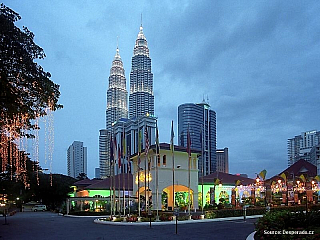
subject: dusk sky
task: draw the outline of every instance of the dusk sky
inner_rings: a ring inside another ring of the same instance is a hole
[[[175,125],[175,130],[177,134],[177,109],[180,104],[202,102],[204,95],[217,115],[217,148],[229,147],[229,173],[245,173],[252,177],[263,169],[268,170],[267,179],[287,168],[287,139],[310,130],[320,130],[320,89],[319,85],[320,69],[320,1],[314,1],[175,1],[170,0],[158,1],[75,1],[53,0],[49,1],[9,0],[3,3],[20,14],[22,18],[16,25],[28,27],[35,35],[35,42],[44,49],[47,58],[39,60],[39,64],[52,74],[52,80],[60,86],[61,96],[59,102],[65,106],[54,113],[55,140],[52,167],[52,173],[67,174],[67,149],[75,140],[83,141],[88,150],[88,177],[94,177],[94,168],[99,166],[98,142],[99,130],[105,128],[106,94],[111,65],[116,52],[117,39],[126,74],[128,87],[134,46],[141,22],[141,18],[150,53],[154,78],[155,114],[158,118],[161,142],[170,142],[171,120]],[[45,168],[44,155],[44,127],[40,135],[40,165]],[[175,143],[179,143],[176,136]]]

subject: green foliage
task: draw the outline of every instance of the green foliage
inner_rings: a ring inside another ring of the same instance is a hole
[[[216,217],[216,211],[206,211],[205,214],[205,218],[210,219],[212,219]]]
[[[178,216],[178,221],[184,221],[189,219],[189,216],[185,215],[186,216]]]
[[[114,221],[115,222],[122,222],[123,220],[124,219],[120,217],[116,217]]]
[[[33,161],[27,160],[27,174],[29,181],[30,187],[26,189],[21,181],[12,181],[8,173],[0,173],[0,187],[1,185],[0,193],[6,193],[11,201],[12,201],[19,197],[21,201],[26,203],[32,201],[41,202],[46,205],[49,210],[53,210],[62,208],[65,201],[69,193],[74,190],[70,188],[76,180],[76,179],[64,175],[58,174],[52,174],[52,176],[49,174],[37,173],[32,171]],[[52,186],[51,183],[51,176],[52,178]]]
[[[49,108],[54,111],[63,106],[58,104],[58,99],[60,95],[59,86],[50,80],[51,76],[49,72],[45,72],[42,67],[35,62],[35,60],[45,58],[45,54],[42,48],[34,43],[34,34],[25,27],[22,30],[15,25],[16,21],[21,19],[20,15],[1,3],[0,12],[0,50],[1,54],[0,63],[0,116],[0,134],[10,130],[15,136],[24,135],[31,136],[22,130],[31,130],[37,128],[31,121],[37,117],[46,115],[46,109]],[[18,126],[15,122],[19,122]]]
[[[320,230],[319,226],[320,216],[320,212],[313,211],[307,214],[301,211],[300,212],[282,211],[275,211],[266,213],[262,218],[260,218],[256,224],[256,230],[255,239],[320,239]],[[268,234],[269,232],[274,231],[278,231],[282,234],[283,230],[288,231],[314,231],[314,234],[308,234],[310,235],[302,234],[287,235],[283,234],[278,235],[276,234]]]

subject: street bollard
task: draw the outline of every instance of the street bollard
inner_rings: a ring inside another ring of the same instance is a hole
[[[247,206],[245,204],[243,207],[244,217],[244,221],[246,221],[246,210]]]

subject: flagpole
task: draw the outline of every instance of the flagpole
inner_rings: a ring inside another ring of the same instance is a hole
[[[120,217],[121,214],[121,206],[120,191],[120,181],[121,165],[121,150],[119,144],[118,145],[118,173],[117,171],[118,175],[118,211]],[[120,143],[121,145],[121,141],[120,139]]]
[[[191,203],[190,194],[190,183],[191,181],[190,176],[191,178],[190,173],[191,168],[190,170],[191,161],[190,163],[191,157],[191,146],[190,141],[191,141],[190,137],[189,126],[188,124],[187,142],[188,159],[188,211],[189,219],[191,215],[190,212],[190,201]]]
[[[110,154],[109,169],[110,185],[109,184],[110,202],[110,215],[112,216],[113,211],[112,211],[113,206],[112,199],[112,181],[113,183],[112,178],[113,180],[112,173],[112,167],[113,163],[112,165],[113,159],[113,142],[112,133],[110,136]]]
[[[116,183],[115,172],[115,160],[116,162],[115,156],[113,159],[112,169],[113,181],[113,212],[115,216],[116,214],[116,191],[115,187]],[[113,138],[114,136],[113,145],[114,157],[115,155],[116,157],[116,150],[117,152],[116,146],[117,148],[116,143],[116,139],[114,135]]]
[[[138,123],[138,163],[137,161],[138,169],[138,215],[140,219],[141,213],[141,209],[140,192],[140,161],[141,161],[140,157],[141,151],[141,136],[139,122]]]
[[[172,160],[172,172],[173,176],[172,177],[173,181],[172,200],[172,211],[174,211],[175,203],[174,205],[175,201],[175,189],[174,185],[175,177],[175,170],[174,172],[175,168],[174,153],[174,138],[173,140],[174,136],[173,125],[173,120],[172,120],[171,137],[171,144]]]
[[[123,195],[123,211],[125,217],[125,176],[124,178],[125,174],[125,167],[123,173],[122,177]],[[124,160],[127,158],[125,156],[126,154],[126,150],[125,141],[126,143],[125,139],[125,135],[124,122],[123,124],[123,147],[122,145],[123,153],[123,159]],[[123,166],[124,165],[124,161],[123,160],[123,162]]]
[[[138,215],[140,218],[140,210],[141,206],[140,199],[140,152],[138,152],[138,164],[137,162],[138,168]],[[140,144],[139,142],[138,144]]]
[[[128,153],[130,157],[129,149],[129,146],[127,146],[127,182],[128,198],[128,213],[130,216],[130,209],[131,211],[130,206],[131,208],[130,203],[130,197],[129,182],[129,170],[131,170],[130,162],[130,158],[129,156],[128,158]]]
[[[156,219],[158,222],[159,218],[159,204],[158,197],[159,191],[158,186],[159,188],[158,183],[158,163],[160,155],[159,150],[160,150],[159,141],[159,135],[158,131],[157,120],[156,121]]]
[[[200,131],[201,137],[201,152],[202,164],[202,168],[201,170],[202,174],[201,187],[202,199],[201,197],[202,201],[202,215],[203,213],[204,206],[203,191],[203,185],[204,169],[204,159],[203,152],[204,154],[203,147],[203,140],[202,127],[201,129],[201,133]]]

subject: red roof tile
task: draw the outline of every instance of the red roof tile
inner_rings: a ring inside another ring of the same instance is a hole
[[[215,172],[211,174],[203,177],[203,182],[207,184],[213,184],[215,180],[216,179],[218,178],[221,182],[224,186],[224,184],[235,185],[236,180],[240,180],[241,184],[244,185],[248,185],[254,183],[255,180],[250,178],[248,178],[237,175],[230,174],[222,172]],[[199,181],[199,186],[202,182],[202,179],[200,176]]]

